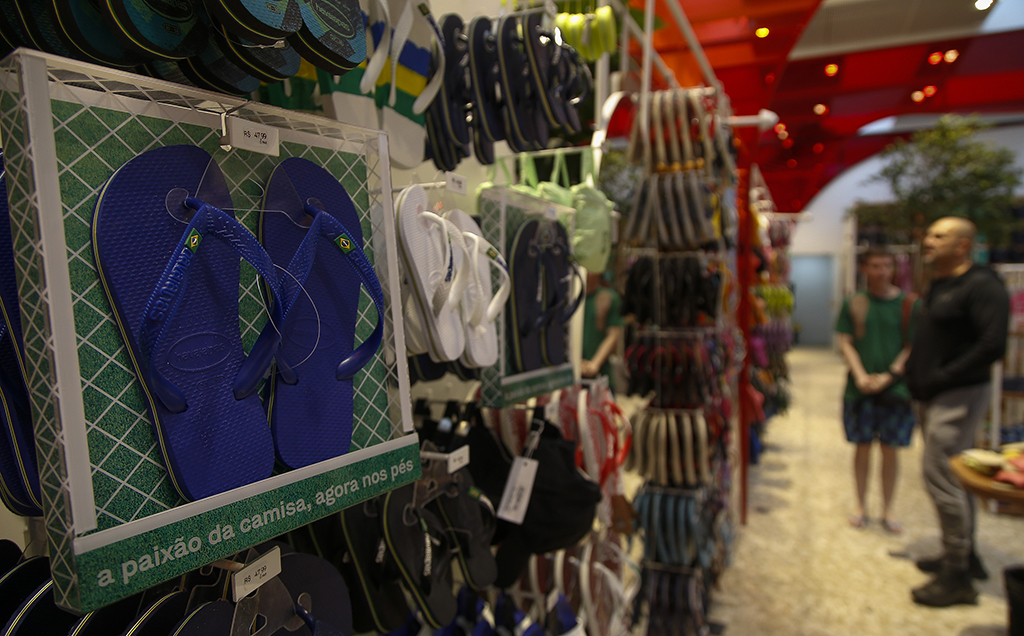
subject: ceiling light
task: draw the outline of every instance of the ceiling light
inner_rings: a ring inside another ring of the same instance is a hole
[[[780,122],[781,123],[777,123],[774,127],[774,131],[779,134],[780,134],[786,131],[786,126],[785,124]]]
[[[928,57],[928,62],[932,65],[936,65],[940,64],[943,60],[943,52],[932,52]]]
[[[778,134],[778,137],[782,140],[787,140],[789,136],[788,132],[784,130]]]
[[[953,63],[957,59],[959,54],[956,49],[951,49],[946,51],[944,55],[944,60],[948,63]]]
[[[769,35],[770,31],[767,27],[760,27],[755,30],[755,35],[759,38],[765,38]]]
[[[837,74],[839,69],[838,65],[834,63],[830,63],[825,66],[824,71],[827,76],[832,77]]]
[[[824,148],[823,144],[819,142],[820,143],[815,143],[812,149],[815,154],[819,154],[823,152]]]
[[[825,105],[820,103],[813,106],[813,112],[818,115],[825,115],[828,111],[828,107]]]
[[[925,94],[921,91],[914,91],[911,95],[912,100],[917,103],[922,102],[925,98]]]
[[[993,4],[993,0],[976,0],[975,4],[975,8],[980,11],[984,11],[990,8]]]
[[[923,88],[923,92],[926,97],[931,97],[935,95],[937,91],[937,87],[933,85],[930,85]]]
[[[787,149],[792,147],[794,143],[795,142],[791,139],[787,138],[782,141],[782,147]]]

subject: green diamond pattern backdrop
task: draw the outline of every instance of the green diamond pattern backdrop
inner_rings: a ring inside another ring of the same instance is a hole
[[[355,130],[345,148],[362,148],[364,152],[349,152],[282,141],[279,158],[238,150],[224,151],[220,146],[220,130],[183,121],[182,110],[209,112],[208,103],[138,82],[49,68],[52,119],[70,280],[98,531],[134,521],[183,504],[169,482],[132,365],[96,273],[91,246],[91,218],[98,191],[113,172],[125,162],[150,148],[187,143],[207,149],[221,167],[231,188],[238,220],[254,232],[264,183],[279,160],[297,155],[321,164],[341,181],[360,211],[368,258],[374,262],[374,248],[383,246],[380,163],[375,134]],[[18,77],[25,69],[9,58],[0,83],[0,115],[25,340],[27,379],[36,416],[37,443],[58,604],[77,607],[77,584],[71,544],[74,539],[59,411],[47,293],[38,227],[38,199],[33,178],[33,150],[26,131],[30,111]],[[374,263],[386,293],[385,346],[356,377],[352,450],[366,448],[402,435],[386,258]],[[256,272],[243,261],[239,293],[240,324],[246,346],[250,346],[267,318]],[[248,117],[294,130],[339,138],[337,125],[289,121],[287,116],[249,110]],[[363,341],[373,329],[377,311],[363,289],[356,328],[356,338]],[[104,94],[98,106],[95,93]]]

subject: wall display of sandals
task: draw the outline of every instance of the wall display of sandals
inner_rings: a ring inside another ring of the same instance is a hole
[[[396,228],[381,173],[388,170],[381,134],[234,100],[211,102],[208,92],[171,93],[156,81],[24,50],[8,58],[0,99],[0,125],[5,143],[4,227],[9,226],[0,286],[5,317],[0,392],[6,405],[2,469],[4,502],[21,515],[45,515],[52,572],[52,602],[78,612],[91,611],[417,479],[420,471],[406,379],[396,363],[396,330],[403,329]],[[223,146],[224,126],[276,141],[261,152]]]

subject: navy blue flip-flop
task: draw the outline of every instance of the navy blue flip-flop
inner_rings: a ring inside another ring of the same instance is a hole
[[[130,626],[123,632],[121,636],[167,636],[169,627],[177,624],[186,616],[190,593],[183,591],[173,591],[150,603]]]
[[[565,326],[578,309],[585,295],[585,291],[582,276],[570,252],[568,235],[564,226],[559,223],[552,224],[553,238],[552,244],[542,251],[541,258],[545,273],[544,314],[547,318],[543,328],[542,356],[546,365],[554,366],[566,363],[568,354]],[[580,291],[576,298],[571,298],[573,279],[580,279]]]
[[[30,401],[25,379],[23,344],[13,247],[9,221],[9,213],[4,172],[0,162],[0,313],[2,317],[0,324],[0,430],[0,500],[14,513],[25,516],[42,516],[42,503],[36,459]]]
[[[364,252],[362,228],[354,203],[338,180],[321,166],[303,158],[289,158],[279,163],[269,178],[260,218],[259,237],[276,264],[287,267],[281,278],[286,302],[281,348],[270,386],[268,409],[278,461],[295,469],[349,452],[353,422],[353,376],[375,357],[383,335],[384,299],[378,278]],[[357,347],[353,347],[361,287],[366,288],[377,310],[375,330]]]
[[[509,301],[508,321],[513,367],[517,373],[538,369],[544,366],[542,351],[542,329],[545,322],[543,297],[538,298],[538,288],[544,285],[541,255],[537,242],[541,227],[541,220],[531,219],[524,222],[517,230],[507,252],[512,288]]]
[[[77,620],[75,624],[67,632],[68,636],[108,636],[120,634],[132,624],[138,615],[143,594],[139,593],[88,613]]]
[[[186,500],[200,499],[268,477],[273,469],[273,443],[256,389],[277,350],[280,339],[277,325],[282,324],[282,295],[273,262],[254,237],[233,218],[231,197],[222,172],[207,152],[195,146],[169,146],[153,149],[127,162],[112,175],[99,194],[93,216],[93,249],[98,272],[137,375],[173,485]],[[274,296],[269,319],[247,357],[242,346],[238,316],[239,256],[254,267]]]
[[[286,41],[282,47],[257,46],[254,42],[236,36],[234,37],[222,26],[217,32],[217,39],[224,55],[237,66],[264,82],[272,83],[286,79],[298,73],[302,59],[298,52]]]
[[[66,634],[80,619],[76,616],[55,606],[53,594],[53,580],[48,580],[36,589],[30,595],[14,613],[1,632],[6,636],[37,636],[45,634]]]
[[[382,523],[382,496],[343,510],[339,516],[347,552],[341,563],[342,574],[346,577],[351,596],[353,615],[353,626],[357,633],[376,631],[388,633],[401,628],[409,611],[397,574],[390,571],[393,562],[388,558]]]
[[[556,61],[562,54],[552,35],[543,31],[542,23],[543,17],[541,13],[532,13],[523,17],[522,24],[524,47],[529,64],[533,93],[549,126],[560,126],[566,123],[565,105],[560,99],[561,89]],[[546,38],[548,42],[541,42],[542,37]]]
[[[205,603],[196,608],[181,620],[169,633],[175,636],[220,636],[231,633],[232,624],[234,619],[235,605],[225,600],[218,600]]]
[[[443,116],[444,130],[453,143],[463,145],[471,143],[471,138],[466,119],[466,106],[471,99],[467,91],[466,72],[468,46],[465,40],[466,26],[461,17],[453,12],[441,16],[439,26],[443,36],[445,68],[442,88],[434,102],[439,103]]]
[[[523,44],[518,34],[519,22],[517,16],[504,16],[499,19],[497,29],[497,44],[503,102],[502,107],[502,115],[507,138],[514,150],[520,151],[533,149],[533,142],[539,138],[534,122],[533,114],[528,108],[528,81],[529,65],[523,50]]]
[[[300,603],[307,606],[317,622],[332,627],[339,633],[349,635],[353,634],[353,618],[348,587],[342,576],[334,566],[325,559],[309,554],[296,553],[283,556],[281,560],[282,571],[278,576],[288,591],[298,611]],[[277,636],[316,636],[320,633],[309,627],[307,621],[307,627],[291,632],[282,629],[278,631]]]
[[[19,563],[0,578],[0,623],[7,624],[15,614],[19,607],[42,585],[50,579],[50,573],[49,560],[45,557],[33,557]]]
[[[473,124],[480,132],[485,139],[492,142],[501,140],[505,138],[500,111],[500,102],[495,91],[501,80],[500,67],[496,41],[491,20],[486,17],[476,17],[471,20],[468,30],[470,84],[472,91]]]

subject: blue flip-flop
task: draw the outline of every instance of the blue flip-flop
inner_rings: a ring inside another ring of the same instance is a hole
[[[476,17],[470,21],[468,29],[469,67],[472,96],[473,125],[487,141],[494,142],[505,138],[500,111],[500,102],[495,91],[501,80],[500,68],[492,22],[488,17]]]
[[[508,141],[515,151],[522,151],[534,149],[534,142],[541,143],[540,133],[537,129],[534,113],[529,109],[528,83],[529,64],[523,49],[523,44],[518,33],[519,21],[517,16],[504,16],[499,19],[497,29],[497,43],[503,101],[502,108],[502,116]],[[548,139],[544,138],[542,146],[546,147]]]
[[[137,376],[174,487],[187,500],[199,499],[269,477],[274,466],[273,443],[256,390],[281,341],[277,326],[282,324],[282,296],[273,262],[254,237],[232,217],[232,201],[224,176],[210,155],[199,147],[182,145],[155,148],[122,165],[103,186],[94,209],[92,239],[96,267]],[[264,279],[276,301],[270,306],[270,318],[247,357],[243,349],[238,318],[239,256],[249,262]]]
[[[53,588],[53,582],[51,578],[35,589],[10,618],[6,625],[0,632],[7,636],[37,636],[43,634],[66,634],[79,620],[77,616],[57,607],[54,601]]]
[[[0,162],[0,313],[2,317],[0,324],[0,430],[0,499],[9,510],[23,516],[42,516],[42,502],[36,460],[29,394],[26,385],[22,333],[12,239],[10,230],[8,203],[3,168]]]
[[[541,231],[541,220],[531,219],[526,221],[518,228],[508,251],[509,272],[512,283],[508,316],[513,365],[516,372],[523,372],[538,369],[544,365],[542,350],[542,329],[547,319],[543,314],[543,298],[538,299],[538,287],[544,284],[540,253],[537,245],[538,235]]]
[[[269,178],[260,218],[259,238],[276,264],[287,267],[281,277],[286,303],[280,354],[270,385],[268,409],[278,461],[295,469],[349,452],[353,423],[353,376],[375,357],[383,335],[384,300],[379,281],[362,248],[364,238],[358,213],[347,191],[329,171],[304,158],[289,158],[279,163]],[[361,345],[354,348],[361,286],[367,289],[377,311],[376,327]]]
[[[564,364],[567,360],[568,353],[565,326],[580,306],[585,294],[585,286],[580,271],[573,258],[569,247],[570,243],[566,229],[561,223],[554,223],[552,228],[553,232],[553,241],[542,251],[541,258],[545,274],[545,297],[544,314],[547,319],[544,328],[542,342],[542,356],[546,365],[553,366]],[[579,279],[580,293],[572,299],[572,283],[574,278]]]
[[[468,49],[467,42],[463,40],[466,30],[466,26],[461,17],[453,12],[441,16],[439,24],[443,37],[445,67],[442,88],[435,100],[439,104],[443,117],[444,130],[453,143],[463,145],[471,143],[471,138],[466,118],[466,105],[471,99],[468,95],[467,85],[464,78],[468,59]]]

